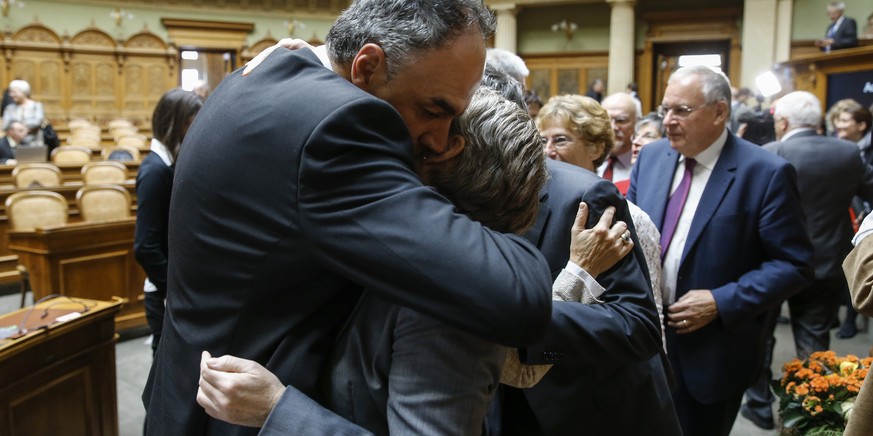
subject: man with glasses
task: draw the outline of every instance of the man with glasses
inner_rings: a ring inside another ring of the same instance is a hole
[[[667,326],[667,353],[678,379],[673,397],[685,436],[729,435],[745,390],[757,373],[767,332],[764,327],[767,311],[806,286],[812,275],[812,250],[805,229],[794,169],[783,159],[729,133],[726,126],[730,118],[730,85],[723,73],[708,67],[683,67],[670,77],[658,114],[663,115],[667,138],[645,146],[633,170],[627,198],[648,213],[661,232],[663,279]]]
[[[598,175],[615,183],[623,194],[627,193],[632,162],[632,148],[631,139],[634,133],[634,127],[637,119],[641,117],[639,102],[627,93],[614,93],[605,98],[601,104],[610,117],[615,138],[615,144],[607,159],[597,170]]]

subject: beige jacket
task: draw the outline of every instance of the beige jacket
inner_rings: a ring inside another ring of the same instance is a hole
[[[873,237],[866,237],[860,241],[847,257],[842,265],[848,282],[853,304],[859,313],[868,316],[873,316]],[[844,436],[868,436],[873,435],[873,375],[868,374],[857,398]]]

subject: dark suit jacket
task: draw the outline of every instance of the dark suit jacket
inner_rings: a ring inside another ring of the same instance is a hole
[[[2,137],[0,140],[0,163],[4,162],[9,159],[14,159],[15,155],[7,137]]]
[[[815,251],[815,278],[820,279],[843,276],[842,262],[852,247],[851,242],[854,232],[847,210],[853,197],[857,195],[866,201],[873,201],[873,168],[863,163],[859,156],[857,144],[833,138],[818,135],[813,131],[805,131],[790,137],[787,141],[767,144],[764,148],[784,158],[796,169],[798,187],[802,205],[806,218],[806,227]]]
[[[553,367],[535,387],[521,391],[504,386],[501,427],[491,429],[498,434],[541,434],[550,435],[601,434],[624,435],[652,434],[675,435],[680,431],[673,406],[661,357],[663,353],[658,320],[642,252],[637,241],[633,253],[596,279],[607,291],[600,298],[605,304],[584,305],[573,302],[553,302],[552,320],[542,340],[520,351],[527,364],[555,363]],[[552,160],[548,162],[550,178],[544,190],[538,218],[534,227],[526,236],[537,245],[546,257],[555,277],[569,259],[570,232],[580,200],[590,205],[589,226],[594,225],[607,206],[617,207],[616,219],[624,221],[632,228],[632,222],[626,203],[613,184],[584,169]]]
[[[413,154],[408,132],[398,113],[384,101],[372,97],[324,67],[310,50],[274,52],[253,74],[242,78],[240,70],[225,78],[200,111],[187,134],[176,167],[170,210],[167,316],[162,337],[143,397],[147,409],[148,429],[152,434],[228,434],[257,432],[209,419],[195,401],[200,353],[206,349],[216,356],[230,354],[261,362],[282,381],[317,399],[315,388],[336,334],[364,286],[371,288],[387,301],[404,305],[494,342],[522,346],[541,336],[550,314],[551,277],[545,261],[532,245],[518,237],[495,233],[455,211],[453,205],[421,182],[413,171]]]
[[[758,372],[762,355],[766,312],[807,285],[812,276],[812,249],[805,230],[803,213],[797,189],[795,171],[785,160],[729,133],[724,147],[708,181],[693,219],[679,267],[676,299],[693,289],[711,289],[718,308],[718,317],[708,325],[690,334],[676,335],[673,329],[667,329],[668,357],[692,395],[703,404],[721,401],[744,390]],[[645,146],[633,170],[628,198],[649,214],[656,226],[661,230],[672,180],[679,156],[666,139]]]
[[[836,31],[832,38],[835,41],[831,45],[831,50],[855,47],[858,45],[857,36],[857,26],[855,20],[847,17],[844,17],[843,21]],[[830,33],[830,29],[835,25],[832,23],[827,27],[826,35]]]

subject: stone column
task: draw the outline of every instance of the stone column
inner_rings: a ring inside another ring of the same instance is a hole
[[[507,50],[514,53],[517,53],[517,22],[516,15],[518,10],[514,3],[502,3],[489,6],[496,14],[495,47]]]
[[[776,30],[775,62],[784,62],[790,58],[791,40],[792,27],[793,7],[794,0],[778,0],[777,4],[776,23]]]
[[[611,7],[609,46],[607,95],[619,92],[624,92],[628,83],[635,82],[634,78],[635,18],[634,12],[635,0],[606,0]]]
[[[731,77],[731,85],[738,87],[746,86],[756,92],[755,79],[758,75],[771,70],[776,60],[777,22],[777,0],[745,0],[742,30],[742,39],[740,43],[742,48],[741,63],[741,78]],[[790,13],[786,18],[790,20]]]

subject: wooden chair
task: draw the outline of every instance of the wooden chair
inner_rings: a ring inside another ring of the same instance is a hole
[[[92,153],[91,149],[87,147],[67,145],[68,146],[61,146],[52,151],[52,162],[56,164],[73,164],[84,165],[90,162]]]
[[[83,136],[81,137],[70,137],[68,140],[68,145],[73,146],[86,147],[92,150],[100,149],[101,145],[101,139],[89,136]]]
[[[118,137],[116,140],[116,146],[130,146],[134,147],[138,149],[146,149],[148,142],[147,138],[143,135],[139,134],[130,135]]]
[[[35,186],[44,187],[49,187],[60,186],[62,183],[62,174],[58,167],[54,165],[45,163],[25,163],[17,165],[13,170],[12,175],[16,188],[26,188]]]
[[[138,129],[134,126],[130,125],[130,126],[117,127],[110,130],[111,134],[116,141],[121,137],[134,135],[138,134]]]
[[[127,179],[127,169],[124,164],[114,161],[98,161],[88,163],[83,166],[81,172],[84,185],[98,184],[123,184]]]
[[[67,200],[60,194],[49,191],[30,191],[15,193],[9,196],[5,202],[8,219],[11,230],[22,230],[42,227],[57,226],[66,224],[68,216],[68,209]],[[25,267],[19,264],[17,268],[21,277],[21,290],[20,307],[24,307],[26,293],[30,290],[29,273]]]
[[[140,160],[140,152],[136,147],[128,146],[117,146],[115,147],[104,147],[101,153],[103,159],[111,161],[133,161],[135,162]]]
[[[102,185],[86,185],[79,189],[76,196],[78,207],[83,220],[87,222],[113,220],[126,218],[130,216],[131,198],[129,192],[124,188],[120,186],[111,184],[104,184]]]
[[[130,120],[126,119],[115,119],[108,122],[107,127],[108,127],[110,131],[116,128],[125,127],[131,127],[134,125],[133,124]]]
[[[82,127],[87,127],[93,125],[88,120],[79,118],[80,119],[75,119],[71,120],[67,123],[69,130],[72,132]]]
[[[88,133],[92,135],[95,135],[99,137],[102,131],[100,127],[92,124],[86,125],[81,125],[75,128],[71,127],[70,130],[72,136],[80,135],[84,133]]]

